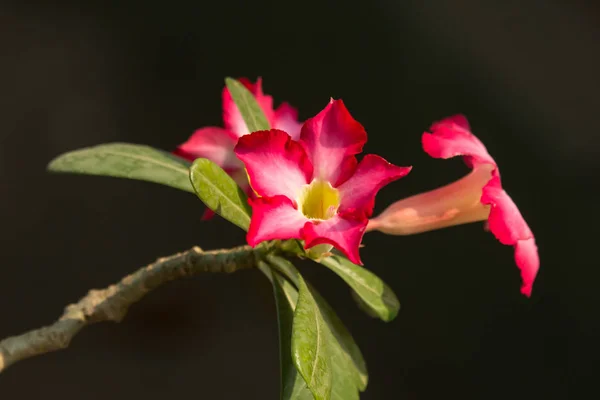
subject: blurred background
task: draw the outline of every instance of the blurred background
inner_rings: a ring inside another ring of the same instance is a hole
[[[450,182],[468,172],[461,160],[433,160],[420,149],[420,135],[432,122],[461,111],[500,166],[505,186],[536,235],[542,266],[531,299],[523,298],[511,247],[501,245],[477,223],[410,237],[391,237],[376,233],[365,236],[362,257],[365,265],[391,284],[403,306],[396,320],[388,324],[370,318],[357,309],[345,284],[326,268],[303,263],[302,270],[339,313],[363,351],[370,370],[370,384],[361,399],[520,398],[578,398],[577,391],[594,390],[593,373],[598,367],[599,316],[596,198],[593,192],[599,177],[600,4],[596,1],[553,1],[406,0],[269,2],[265,1],[76,2],[0,1],[0,257],[0,338],[54,322],[66,304],[76,301],[90,289],[104,287],[157,258],[198,245],[208,250],[242,244],[245,233],[222,220],[200,221],[203,205],[193,195],[148,183],[97,177],[47,174],[45,164],[61,152],[110,141],[144,143],[171,151],[198,127],[222,124],[220,95],[224,76],[264,77],[264,91],[299,108],[301,120],[315,115],[332,97],[341,98],[370,134],[366,152],[377,153],[396,164],[415,166],[409,176],[381,190],[375,206],[378,212],[397,199]],[[255,270],[228,275],[208,275],[165,285],[136,304],[121,324],[100,324],[81,331],[67,350],[20,362],[0,375],[0,398],[19,399],[278,399],[279,366],[275,307],[269,282]]]

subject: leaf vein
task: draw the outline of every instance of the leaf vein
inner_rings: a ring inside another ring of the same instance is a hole
[[[312,369],[310,379],[311,385],[314,384],[314,377],[319,356],[321,344],[321,329],[319,321],[319,313],[316,309],[315,312],[316,331],[317,335],[317,343],[316,347],[315,358]]]
[[[188,174],[188,169],[183,167],[179,165],[175,166],[175,165],[159,161],[155,159],[144,156],[139,155],[135,155],[107,149],[105,152],[107,154],[126,157],[133,159],[145,161],[159,165],[173,170],[184,174]]]

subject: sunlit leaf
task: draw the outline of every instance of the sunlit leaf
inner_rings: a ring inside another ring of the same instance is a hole
[[[368,381],[368,375],[365,362],[359,349],[352,337],[331,307],[311,284],[306,283],[297,270],[288,260],[278,256],[268,255],[267,260],[280,272],[300,288],[306,287],[315,303],[326,326],[324,330],[326,342],[325,350],[330,363],[332,378],[331,399],[338,400],[354,400],[359,399],[359,392],[366,388]],[[298,323],[294,319],[294,324]],[[293,346],[293,351],[297,350]]]
[[[259,267],[264,274],[269,278],[272,283],[278,316],[280,349],[281,377],[281,400],[314,400],[314,397],[308,388],[303,378],[297,371],[292,359],[291,340],[292,334],[293,316],[297,301],[298,293],[296,288],[286,279],[281,276],[278,272],[272,271],[270,267],[264,262],[259,262]]]
[[[330,305],[325,300],[313,287],[309,285],[311,291],[321,311],[329,332],[332,336],[330,339],[331,344],[330,351],[334,375],[333,390],[344,393],[343,399],[358,398],[358,391],[364,391],[368,383],[368,374],[366,364],[360,350],[349,332]]]
[[[358,297],[363,301],[363,306],[367,307],[376,315],[384,321],[390,321],[394,319],[398,313],[400,306],[398,299],[389,286],[378,277],[367,269],[358,265],[354,264],[344,257],[336,254],[331,256],[322,258],[319,262],[330,269],[343,279],[354,291]]]
[[[321,311],[311,291],[300,275],[298,281],[299,288],[298,300],[293,319],[292,342],[292,357],[297,368],[316,400],[329,400],[331,396],[332,380],[331,355],[329,347],[331,335],[322,316]]]
[[[251,211],[247,201],[247,196],[239,187],[233,179],[221,168],[213,162],[207,159],[200,158],[195,160],[190,169],[190,174],[189,178],[198,197],[213,211],[234,224],[247,231],[249,226]]]

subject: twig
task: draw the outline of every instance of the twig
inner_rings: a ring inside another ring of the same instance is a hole
[[[17,336],[10,337],[0,341],[0,372],[16,362],[34,356],[66,348],[74,336],[85,326],[104,321],[120,322],[126,314],[129,307],[150,291],[169,281],[206,272],[220,272],[229,273],[256,266],[257,254],[263,250],[259,248],[253,249],[248,246],[243,246],[232,249],[203,252],[198,246],[187,251],[159,259],[155,262],[127,276],[117,283],[101,290],[91,290],[79,302],[67,306],[63,314],[54,324],[27,332]]]

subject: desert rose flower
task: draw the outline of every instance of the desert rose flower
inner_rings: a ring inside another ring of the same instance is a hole
[[[433,124],[430,129],[431,133],[424,133],[422,137],[423,148],[432,157],[446,159],[461,155],[472,171],[462,179],[440,188],[401,200],[391,205],[378,216],[370,220],[367,231],[375,230],[394,235],[408,235],[476,221],[487,221],[488,228],[500,242],[506,245],[513,245],[515,249],[515,261],[521,272],[522,282],[521,292],[527,296],[531,295],[533,284],[539,268],[539,258],[534,236],[515,204],[502,187],[499,170],[497,165],[481,141],[472,134],[465,116],[457,115]]]
[[[283,130],[260,131],[241,137],[234,151],[245,166],[256,197],[250,200],[253,212],[247,238],[248,243],[252,246],[267,240],[282,239],[302,239],[306,249],[322,244],[334,246],[342,252],[354,263],[361,264],[358,250],[369,218],[372,214],[375,195],[385,185],[404,176],[410,171],[410,167],[396,167],[377,155],[367,155],[358,163],[355,155],[361,152],[367,138],[366,132],[361,124],[354,120],[341,100],[333,100],[317,115],[303,123],[299,140]]]
[[[222,92],[222,101],[224,128],[216,127],[206,127],[196,130],[189,139],[175,150],[175,154],[191,161],[197,158],[207,158],[214,162],[224,169],[244,190],[248,190],[247,177],[242,163],[235,155],[233,150],[239,138],[250,133],[226,86]],[[255,97],[272,128],[285,130],[294,138],[298,138],[300,134],[301,123],[297,121],[298,115],[297,111],[287,103],[283,103],[274,111],[273,106],[273,100],[271,96],[263,93],[262,88],[262,81],[259,77],[256,83],[252,83],[246,78],[238,79]]]

